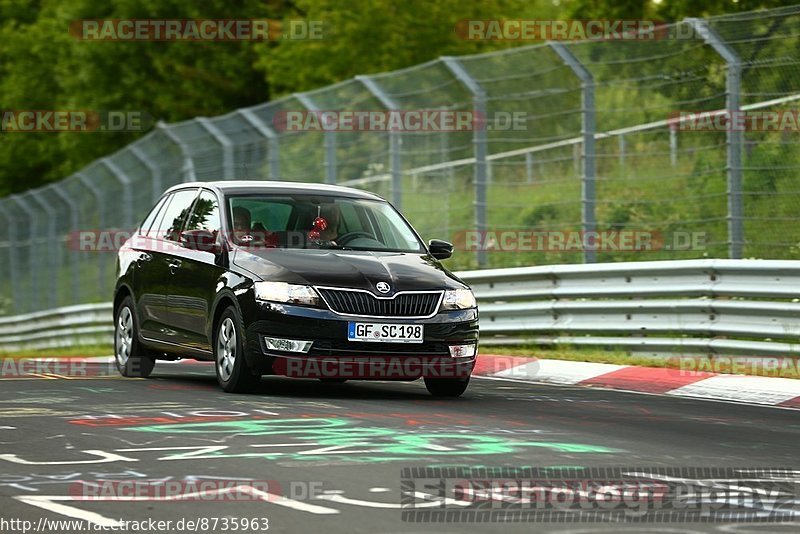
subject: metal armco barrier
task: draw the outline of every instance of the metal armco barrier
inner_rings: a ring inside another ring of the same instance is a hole
[[[545,266],[458,272],[458,276],[473,287],[479,303],[481,327],[482,345],[531,343],[606,346],[662,352],[670,351],[764,355],[800,354],[800,261],[776,260],[687,260],[673,261]],[[0,350],[7,351],[111,343],[113,330],[111,304],[106,303],[75,306],[13,317],[0,318]]]

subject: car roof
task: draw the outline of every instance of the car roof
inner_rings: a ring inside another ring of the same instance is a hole
[[[257,181],[225,181],[203,182],[188,182],[179,184],[168,189],[167,193],[181,189],[196,187],[205,187],[215,190],[224,195],[241,194],[257,194],[261,193],[280,194],[314,194],[328,196],[336,196],[377,200],[385,200],[381,197],[369,192],[352,188],[327,184],[273,181]]]

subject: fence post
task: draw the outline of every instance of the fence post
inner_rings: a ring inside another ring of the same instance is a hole
[[[626,140],[624,134],[620,134],[618,138],[619,148],[619,163],[620,173],[623,177],[625,175],[626,151]]]
[[[525,152],[525,163],[527,183],[532,184],[534,180],[534,155],[530,152]]]
[[[324,133],[326,157],[325,155],[326,183],[334,185],[337,181],[337,169],[336,146],[336,132],[326,130]],[[313,113],[317,113],[321,111],[311,98],[306,93],[295,93],[293,96],[309,111]]]
[[[21,306],[21,302],[19,278],[19,275],[16,258],[15,244],[16,240],[14,234],[11,229],[14,226],[14,232],[16,232],[16,225],[13,224],[13,217],[9,216],[6,202],[0,202],[0,212],[6,221],[6,227],[8,230],[8,257],[10,274],[9,278],[12,303],[12,309]]]
[[[443,63],[452,73],[472,94],[475,111],[484,124],[473,128],[473,139],[475,166],[474,170],[475,188],[475,216],[476,230],[482,234],[487,230],[486,210],[487,206],[487,158],[488,140],[485,122],[487,118],[486,92],[478,82],[471,77],[456,58],[444,56],[440,58]],[[480,246],[477,251],[477,261],[479,269],[487,266],[487,252]],[[473,121],[474,124],[479,121]]]
[[[194,162],[191,156],[191,151],[189,147],[180,137],[180,136],[173,132],[168,125],[161,121],[159,121],[156,126],[179,147],[184,158],[184,167],[182,171],[183,177],[183,183],[196,181],[196,175],[194,166]]]
[[[222,131],[207,118],[202,117],[195,119],[222,147],[223,151],[223,174],[224,180],[235,180],[235,162],[233,149],[234,144],[229,137],[225,135]]]
[[[90,190],[95,198],[97,208],[99,231],[108,231],[107,222],[106,211],[104,203],[104,198],[101,191],[97,187],[87,176],[80,172],[75,174],[79,180],[86,188]],[[105,289],[105,271],[103,268],[103,263],[98,258],[97,262],[98,272],[98,286]]]
[[[243,108],[237,112],[255,129],[268,140],[268,155],[267,155],[269,170],[269,176],[270,180],[280,180],[280,169],[279,146],[278,136],[275,131],[261,120],[251,109]]]
[[[35,189],[30,191],[31,196],[44,210],[47,216],[48,224],[46,243],[46,250],[47,264],[42,264],[41,267],[47,267],[49,274],[46,278],[48,279],[49,287],[47,298],[48,308],[53,308],[57,307],[58,276],[61,265],[60,257],[60,243],[56,244],[56,228],[57,218],[55,212],[45,199],[38,197],[43,192],[39,189]]]
[[[743,219],[742,172],[742,156],[743,132],[738,128],[727,128],[727,175],[729,253],[730,259],[741,259],[743,255],[744,236]],[[737,52],[726,43],[708,24],[704,19],[688,18],[684,21],[693,27],[699,36],[721,56],[727,64],[726,87],[726,108],[730,122],[740,110],[741,82],[742,62]]]
[[[77,205],[73,199],[56,184],[50,186],[55,194],[61,198],[69,207],[70,211],[70,225],[73,232],[79,231],[79,213]],[[80,270],[76,251],[72,251],[70,255],[72,296],[72,304],[80,302]],[[77,235],[73,238],[78,239]]]
[[[12,195],[8,198],[17,204],[27,214],[29,219],[32,223],[28,233],[28,261],[29,277],[30,283],[29,298],[24,309],[27,311],[33,311],[35,307],[32,297],[37,296],[37,292],[41,289],[38,274],[40,272],[39,268],[43,263],[39,257],[39,252],[34,242],[34,237],[39,235],[39,218],[35,209],[32,209],[31,205],[19,195]],[[22,233],[19,229],[21,224],[21,220],[17,220],[15,227],[18,238]]]
[[[550,47],[575,74],[581,80],[582,100],[582,127],[583,147],[582,192],[582,219],[584,235],[584,263],[596,263],[596,251],[588,246],[587,235],[596,230],[595,206],[596,202],[595,176],[595,107],[594,80],[592,75],[589,71],[572,53],[566,46],[558,42],[547,42]]]
[[[161,171],[160,167],[152,163],[143,150],[134,143],[130,145],[130,149],[133,155],[147,168],[151,175],[151,191],[152,203],[154,203],[163,195],[163,188]]]
[[[675,167],[677,165],[678,135],[678,123],[670,123],[669,128],[669,136],[670,158],[671,167]]]
[[[106,157],[99,160],[118,180],[123,185],[124,197],[122,200],[123,210],[124,229],[129,230],[133,229],[135,225],[133,213],[133,202],[132,183],[130,179],[110,158]]]
[[[400,150],[401,146],[401,138],[399,132],[393,130],[388,132],[389,138],[390,168],[391,180],[392,203],[399,209],[402,209],[402,166]],[[356,80],[360,81],[370,93],[378,99],[386,110],[390,112],[397,111],[401,109],[398,103],[389,95],[384,91],[382,87],[369,76],[356,76]]]

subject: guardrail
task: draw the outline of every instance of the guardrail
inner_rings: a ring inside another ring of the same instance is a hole
[[[456,273],[476,291],[481,317],[481,341],[483,345],[524,343],[611,346],[635,350],[764,355],[800,354],[800,261],[756,260],[688,260],[607,264],[565,265],[470,271]],[[0,350],[9,351],[110,343],[113,335],[111,304],[106,303],[75,306],[13,317],[0,318]]]
[[[0,317],[0,351],[8,352],[66,347],[112,344],[113,336],[113,324],[112,303],[105,303],[76,305],[22,315],[5,317]]]

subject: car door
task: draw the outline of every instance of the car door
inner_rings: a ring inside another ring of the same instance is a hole
[[[175,266],[181,259],[175,255],[179,247],[178,239],[185,220],[199,191],[198,187],[175,191],[151,228],[148,238],[150,244],[148,252],[150,256],[147,260],[137,285],[138,306],[141,317],[142,335],[148,339],[174,344],[179,343],[177,332],[168,313],[168,296]]]
[[[206,328],[215,293],[218,280],[226,270],[220,265],[221,257],[207,246],[194,248],[185,245],[177,249],[174,258],[177,262],[170,279],[170,287],[167,302],[167,315],[180,343],[199,350],[207,351],[211,349],[207,335]],[[220,203],[215,193],[207,189],[202,189],[184,226],[183,232],[202,231],[210,232],[216,243],[221,243],[221,222]]]
[[[158,226],[158,221],[164,216],[164,211],[172,199],[173,194],[169,194],[162,198],[153,209],[142,224],[136,237],[129,242],[133,255],[133,268],[132,286],[140,331],[143,336],[150,339],[155,339],[163,325],[164,315],[166,308],[166,293],[158,289],[159,280],[165,279],[167,272],[166,266],[161,262],[154,262],[158,249],[158,243],[155,237],[155,230]]]

